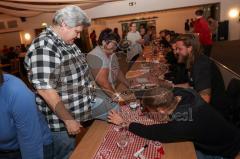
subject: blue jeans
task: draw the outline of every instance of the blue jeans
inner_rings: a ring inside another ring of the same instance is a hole
[[[230,159],[228,158],[227,158],[219,156],[208,155],[203,153],[200,151],[196,150],[197,159]]]
[[[119,105],[117,103],[113,102],[112,103],[107,100],[106,100],[103,98],[96,97],[94,103],[91,103],[92,115],[94,119],[105,120],[107,120],[108,112],[113,109],[117,110],[119,107]]]
[[[75,136],[69,136],[67,132],[68,131],[62,131],[58,132],[52,132],[53,142],[53,151],[54,159],[68,159],[70,156],[75,147]]]
[[[52,143],[48,145],[44,145],[43,148],[44,155],[44,159],[53,159],[54,156],[53,151],[53,143]]]

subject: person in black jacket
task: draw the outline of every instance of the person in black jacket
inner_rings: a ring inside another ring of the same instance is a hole
[[[216,111],[210,106],[192,89],[176,88],[172,91],[165,88],[157,88],[150,91],[146,91],[143,96],[141,102],[141,106],[148,112],[146,115],[150,116],[154,114],[159,116],[158,120],[162,122],[162,124],[149,125],[145,125],[135,122],[127,121],[129,122],[124,121],[120,115],[116,111],[111,111],[108,117],[110,122],[119,125],[127,125],[129,131],[139,136],[152,140],[156,140],[164,143],[188,141],[192,141],[194,144],[197,151],[197,156],[200,158],[210,157],[211,158],[215,157],[215,159],[220,157],[229,158],[240,157],[240,132],[237,128],[230,124]]]
[[[227,119],[229,119],[229,103],[228,99],[226,95],[225,87],[223,78],[219,69],[214,61],[213,61],[203,53],[198,36],[191,34],[184,34],[179,36],[176,40],[177,51],[178,57],[178,63],[184,63],[186,68],[188,71],[188,76],[189,81],[188,82],[177,85],[179,87],[193,87],[199,94],[203,99],[219,112]]]

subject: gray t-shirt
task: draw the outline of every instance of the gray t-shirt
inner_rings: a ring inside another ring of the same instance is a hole
[[[127,40],[131,41],[131,48],[129,52],[128,50],[127,56],[127,60],[129,60],[129,61],[135,56],[141,53],[142,51],[142,49],[141,44],[140,44],[135,41],[142,39],[142,38],[139,32],[137,31],[135,32],[128,32],[127,36]]]
[[[91,69],[95,69],[97,70],[103,68],[107,68],[109,69],[109,73],[108,80],[114,88],[116,83],[119,70],[119,65],[117,57],[115,54],[113,54],[108,57],[99,46],[96,46],[89,54],[88,52],[87,59],[88,63]],[[97,78],[98,74],[98,72],[96,75]]]

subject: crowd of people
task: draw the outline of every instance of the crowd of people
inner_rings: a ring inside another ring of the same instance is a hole
[[[9,47],[6,45],[4,45],[2,50],[0,52],[0,64],[7,65],[1,69],[6,72],[11,73],[12,69],[13,69],[11,65],[13,63],[14,65],[14,61],[20,60],[21,61],[21,65],[22,67],[20,68],[23,68],[23,59],[25,54],[27,50],[24,44],[20,45],[22,46],[16,46],[15,48],[13,47]],[[24,75],[24,70],[21,70],[23,73]]]
[[[143,31],[143,27],[138,31],[134,22],[129,25],[130,29],[125,38],[131,42],[127,54],[129,69],[141,54],[144,47],[148,45],[156,46],[163,52],[169,67],[169,73],[165,75],[165,79],[170,80],[175,84],[175,88],[171,90],[166,88],[157,88],[145,92],[141,100],[141,107],[149,113],[159,113],[163,118],[163,124],[148,126],[133,122],[124,121],[118,113],[119,103],[122,100],[116,88],[117,81],[121,82],[127,91],[130,85],[120,68],[116,54],[120,40],[117,29],[103,29],[97,41],[95,30],[89,35],[95,48],[86,55],[74,44],[74,40],[80,37],[81,30],[91,24],[91,20],[84,11],[77,6],[71,5],[58,10],[53,17],[53,25],[46,28],[32,43],[28,49],[24,62],[28,75],[28,79],[33,87],[34,93],[30,90],[17,78],[0,71],[0,114],[1,118],[0,123],[0,158],[19,159],[68,159],[76,145],[75,136],[81,132],[85,123],[91,120],[100,119],[119,125],[123,125],[135,134],[145,138],[165,142],[193,141],[199,159],[220,158],[236,158],[240,156],[240,130],[228,122],[228,101],[221,74],[215,64],[205,55],[209,47],[205,36],[196,29],[196,34],[180,34],[167,30],[162,30],[157,36],[151,29]],[[170,120],[171,116],[191,109],[193,114],[191,120],[184,121]],[[204,23],[201,10],[195,12],[200,23]]]

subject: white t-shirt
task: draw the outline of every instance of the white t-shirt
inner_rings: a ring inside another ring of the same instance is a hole
[[[139,32],[137,31],[135,32],[128,32],[127,36],[127,40],[131,41],[131,49],[132,50],[128,51],[127,55],[127,59],[130,60],[136,55],[141,53],[142,51],[142,49],[141,44],[140,44],[135,41],[141,40],[139,39],[143,39],[142,38]]]

